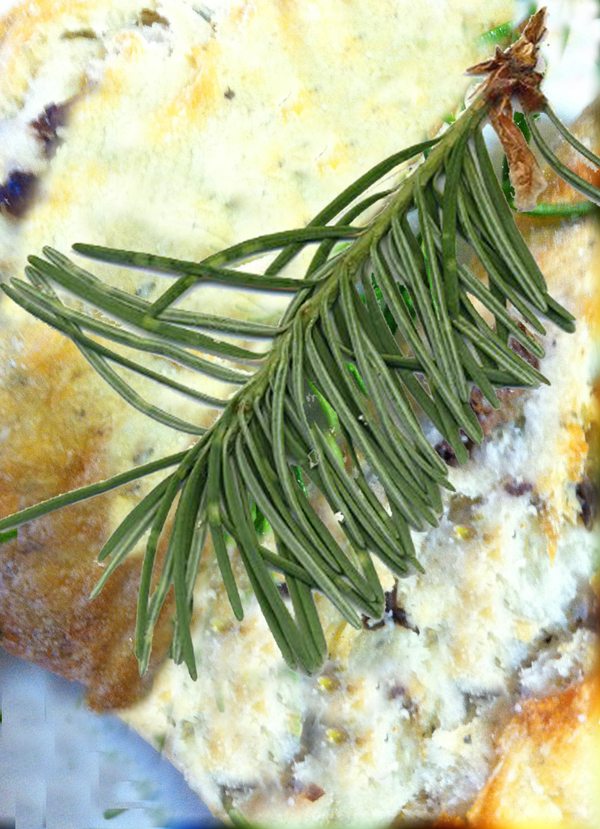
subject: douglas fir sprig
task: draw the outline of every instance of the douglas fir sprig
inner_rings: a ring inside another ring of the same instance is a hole
[[[234,543],[260,606],[287,663],[314,672],[326,657],[326,644],[314,601],[314,590],[323,593],[350,624],[359,627],[362,613],[378,619],[384,611],[384,594],[372,560],[375,555],[399,577],[419,569],[410,532],[435,525],[442,508],[441,490],[449,487],[447,468],[426,437],[425,420],[434,425],[461,463],[467,459],[464,437],[477,444],[482,438],[481,425],[468,403],[475,384],[494,408],[500,405],[496,389],[507,386],[535,387],[546,379],[512,347],[517,343],[539,359],[544,349],[529,331],[545,334],[544,319],[570,332],[575,319],[548,293],[544,278],[519,232],[488,153],[481,129],[490,120],[504,145],[517,205],[532,210],[545,181],[532,150],[513,120],[513,101],[522,109],[534,143],[551,168],[590,201],[600,203],[600,191],[559,161],[532,116],[544,113],[563,138],[597,170],[600,160],[568,132],[546,103],[536,67],[545,12],[532,16],[514,44],[470,71],[488,76],[470,106],[438,137],[398,152],[362,176],[302,229],[267,235],[238,244],[198,262],[79,244],[75,251],[102,262],[153,270],[176,278],[154,303],[109,285],[53,249],[30,258],[25,280],[13,279],[2,287],[6,294],[34,315],[71,338],[99,374],[132,405],[164,424],[197,437],[190,449],[63,495],[0,520],[0,533],[9,533],[27,521],[161,470],[172,470],[143,497],[107,540],[99,556],[106,565],[96,594],[142,538],[146,537],[139,592],[135,651],[143,671],[148,664],[154,626],[171,590],[176,600],[172,655],[197,675],[191,635],[193,589],[208,535],[234,615],[240,620],[244,612],[229,554]],[[197,313],[173,304],[200,283],[213,283],[266,293],[289,292],[293,297],[276,327]],[[207,429],[163,410],[142,397],[115,368],[147,376],[215,410],[214,424]],[[229,398],[214,397],[144,366],[134,358],[137,351],[148,352],[235,386]],[[317,246],[301,280],[284,276],[287,265],[308,246]],[[317,494],[326,501],[343,534],[342,542],[312,504]],[[377,182],[394,170],[403,173],[395,190],[377,190]],[[269,266],[251,274],[239,266],[271,253]],[[262,337],[271,347],[261,354],[247,347],[247,337]],[[273,569],[284,575],[292,608],[275,585]],[[265,546],[264,522],[272,528],[273,546]],[[471,267],[477,260],[486,276],[481,280]],[[156,555],[162,538],[167,539],[165,556]],[[132,351],[127,358],[111,342]]]

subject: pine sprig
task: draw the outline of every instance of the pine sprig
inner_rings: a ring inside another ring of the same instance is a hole
[[[142,538],[146,537],[137,611],[135,651],[142,671],[148,666],[154,627],[171,591],[176,603],[172,656],[197,675],[191,631],[194,586],[208,535],[233,613],[241,620],[243,607],[229,553],[234,544],[261,609],[286,662],[312,672],[322,664],[327,651],[313,592],[325,594],[348,623],[359,628],[362,613],[377,619],[384,612],[384,595],[373,561],[374,555],[400,577],[420,569],[410,531],[435,526],[442,508],[441,490],[451,489],[445,465],[425,435],[428,420],[453,449],[459,462],[467,460],[464,437],[479,444],[483,431],[468,402],[475,384],[495,409],[501,404],[495,390],[505,386],[534,387],[547,380],[512,347],[514,342],[541,358],[544,349],[522,324],[544,335],[543,317],[568,332],[574,329],[574,317],[549,295],[545,280],[520,234],[489,157],[481,129],[496,108],[505,108],[505,65],[515,74],[510,88],[525,109],[534,142],[550,166],[584,196],[598,203],[599,191],[559,161],[530,116],[534,66],[518,62],[523,39],[536,46],[543,30],[537,14],[514,45],[484,66],[491,76],[471,106],[439,137],[401,151],[373,168],[328,205],[306,228],[257,237],[196,262],[80,244],[74,250],[98,261],[159,272],[175,278],[153,303],[108,285],[50,247],[30,258],[25,280],[14,279],[2,286],[8,296],[38,318],[70,337],[93,367],[129,403],[161,423],[198,437],[188,450],[47,501],[0,520],[0,540],[27,521],[163,469],[173,470],[150,490],[108,539],[98,557],[107,565],[93,595],[97,594]],[[288,292],[294,296],[276,326],[187,311],[174,303],[196,286],[209,283],[265,293]],[[115,367],[184,394],[216,415],[209,429],[184,420],[144,399]],[[222,398],[206,394],[140,362],[138,352],[151,354],[228,384]],[[600,160],[570,135],[543,100],[541,107],[563,138],[597,168]],[[299,252],[317,245],[301,280],[283,275]],[[391,171],[400,171],[400,183],[393,191],[375,189]],[[487,275],[479,280],[459,252],[464,246]],[[264,255],[272,258],[263,270],[252,274],[239,268]],[[319,494],[330,509],[330,520],[323,519],[312,503]],[[259,352],[247,346],[249,336],[270,342],[270,349]],[[279,592],[272,571],[286,579],[290,603]],[[273,530],[273,547],[265,546],[264,524]],[[164,537],[167,552],[158,559],[158,548]],[[336,519],[343,540],[330,527]]]

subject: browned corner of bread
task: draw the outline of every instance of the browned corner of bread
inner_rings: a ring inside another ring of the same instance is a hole
[[[60,511],[21,528],[18,540],[0,546],[0,643],[7,651],[86,685],[89,705],[97,709],[121,707],[132,703],[150,683],[151,671],[142,683],[132,648],[139,574],[139,560],[127,561],[115,574],[109,588],[93,601],[88,598],[102,571],[95,558],[107,534],[110,496]],[[105,447],[112,428],[110,418],[99,417],[93,405],[95,376],[69,342],[56,335],[44,335],[43,346],[33,335],[37,328],[28,326],[32,337],[11,374],[11,393],[0,395],[0,421],[11,433],[10,439],[0,443],[0,513],[6,514],[47,497],[105,477]],[[153,666],[164,656],[166,648],[164,625],[159,625]]]
[[[544,699],[527,700],[505,729],[499,741],[499,760],[489,781],[469,812],[467,825],[481,829],[517,829],[526,825],[540,827],[550,824],[564,828],[597,826],[600,810],[597,782],[600,753],[600,682],[597,674],[578,685]]]

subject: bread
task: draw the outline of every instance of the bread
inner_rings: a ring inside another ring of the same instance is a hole
[[[97,603],[86,601],[100,570],[94,558],[102,541],[151,483],[146,482],[28,526],[17,543],[0,546],[0,626],[7,649],[85,682],[94,707],[117,707],[125,720],[166,752],[218,816],[232,809],[266,825],[385,824],[394,819],[468,815],[472,826],[506,811],[513,794],[503,768],[519,768],[528,745],[522,718],[507,726],[517,704],[537,711],[528,700],[558,693],[588,699],[589,683],[569,691],[591,673],[595,652],[592,577],[597,568],[597,541],[582,519],[591,429],[598,416],[593,391],[593,342],[598,338],[598,225],[593,218],[547,229],[531,228],[531,243],[554,292],[579,317],[576,335],[550,334],[543,368],[552,387],[510,397],[499,422],[480,410],[489,437],[465,468],[451,471],[457,494],[448,498],[440,528],[414,537],[426,574],[398,582],[382,571],[390,609],[383,627],[357,632],[347,627],[325,601],[319,604],[331,658],[317,677],[298,676],[285,667],[246,584],[244,622],[233,621],[209,556],[197,586],[194,638],[200,677],[194,684],[183,669],[165,662],[145,690],[138,682],[130,645],[137,566],[134,559]],[[304,223],[348,181],[392,151],[432,133],[464,90],[463,68],[477,59],[476,34],[510,16],[509,2],[478,4],[447,0],[442,15],[433,5],[381,0],[368,11],[357,0],[292,4],[280,0],[216,5],[213,10],[182,0],[143,7],[128,0],[37,2],[17,6],[0,25],[0,114],[7,139],[0,147],[6,182],[15,169],[37,177],[20,181],[31,196],[17,206],[5,203],[0,216],[0,263],[6,276],[20,273],[27,255],[48,243],[66,251],[74,240],[145,249],[195,259],[236,239]],[[188,445],[189,438],[149,421],[114,397],[65,340],[5,301],[1,302],[0,514]],[[278,309],[210,287],[194,294],[195,306],[269,321]],[[104,277],[150,297],[158,291],[156,279],[97,266]],[[598,145],[597,118],[592,111],[580,125],[581,134]],[[569,720],[547,714],[551,735],[565,734]],[[165,651],[166,619],[155,648],[155,668]],[[149,385],[139,387],[161,405],[175,405]],[[557,800],[547,794],[561,820],[573,814]],[[176,401],[180,416],[199,417],[190,404]],[[473,804],[498,759],[499,771]],[[593,803],[579,817],[594,826]],[[543,711],[563,711],[563,704],[540,703]]]

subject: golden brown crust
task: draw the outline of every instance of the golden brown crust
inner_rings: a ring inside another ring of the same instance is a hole
[[[600,820],[600,803],[597,785],[600,753],[600,684],[595,677],[560,694],[543,699],[527,701],[506,728],[499,742],[500,759],[491,777],[468,814],[468,825],[480,829],[520,829],[526,827],[597,827]]]
[[[597,785],[600,768],[600,677],[594,676],[583,683],[546,698],[527,700],[504,729],[498,741],[498,761],[492,774],[465,818],[442,815],[432,825],[432,829],[547,829],[596,829],[600,820],[600,796]]]
[[[106,498],[57,512],[22,528],[17,541],[0,546],[0,627],[2,646],[13,653],[87,685],[89,704],[96,709],[129,705],[151,681],[149,676],[141,683],[132,647],[139,568],[137,560],[127,561],[115,574],[111,587],[92,602],[88,597],[102,570],[95,558],[105,537],[108,519]],[[12,375],[13,389],[0,395],[0,423],[10,431],[10,440],[0,442],[0,514],[6,514],[52,495],[106,477],[107,471],[103,468],[104,446],[112,428],[110,410],[102,417],[94,407],[96,377],[71,344],[62,337],[36,325],[29,325],[26,332],[28,345]],[[155,661],[164,654],[165,644],[158,635]]]

